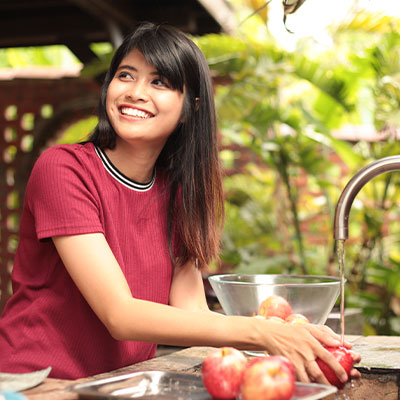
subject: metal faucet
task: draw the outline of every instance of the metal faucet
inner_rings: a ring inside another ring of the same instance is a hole
[[[400,154],[379,159],[373,162],[362,169],[352,177],[345,187],[340,197],[336,207],[334,222],[334,240],[346,240],[348,237],[348,223],[350,210],[354,199],[363,186],[373,178],[383,173],[398,170],[400,170]]]

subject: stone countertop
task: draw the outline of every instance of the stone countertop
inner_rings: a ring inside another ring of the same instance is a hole
[[[366,372],[368,371],[380,370],[388,372],[398,372],[400,375],[400,337],[382,336],[370,336],[366,337],[358,336],[346,336],[346,338],[351,338],[351,342],[353,343],[353,349],[362,355],[362,359],[360,363],[357,367],[361,370]]]
[[[367,399],[382,400],[398,400],[400,396],[400,337],[374,336],[367,337],[347,335],[345,339],[353,343],[353,350],[362,354],[362,360],[357,367],[362,373],[361,379],[350,383],[341,392],[340,399],[353,400],[363,400]],[[102,378],[107,378],[132,372],[156,370],[176,372],[200,373],[201,365],[205,357],[212,349],[207,347],[191,347],[171,353],[140,363],[136,364],[114,371],[74,381],[60,380],[49,378],[35,388],[22,392],[29,400],[75,400],[79,397],[68,388],[72,385]],[[329,396],[326,400],[334,400],[339,397]]]

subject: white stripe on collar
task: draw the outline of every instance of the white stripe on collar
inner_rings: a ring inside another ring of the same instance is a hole
[[[154,168],[153,176],[150,182],[146,183],[140,183],[133,180],[129,178],[120,172],[111,162],[103,150],[95,146],[95,150],[105,168],[110,175],[124,186],[136,191],[141,191],[141,192],[150,190],[153,186],[155,181],[156,175],[156,171]]]

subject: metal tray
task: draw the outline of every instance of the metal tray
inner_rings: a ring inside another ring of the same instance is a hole
[[[211,400],[210,396],[203,385],[201,375],[197,375],[185,373],[177,373],[158,371],[146,371],[127,374],[74,385],[68,388],[79,394],[79,399],[107,399],[111,400],[122,399],[145,399],[182,400]],[[321,399],[337,391],[337,387],[317,384],[309,384],[296,382],[296,388],[293,400],[314,400]]]

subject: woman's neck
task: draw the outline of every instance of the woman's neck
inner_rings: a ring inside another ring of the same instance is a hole
[[[139,183],[148,183],[153,178],[154,167],[160,151],[156,151],[153,149],[149,149],[141,150],[117,141],[117,143],[114,149],[105,149],[105,153],[115,167],[122,173],[129,178]]]

